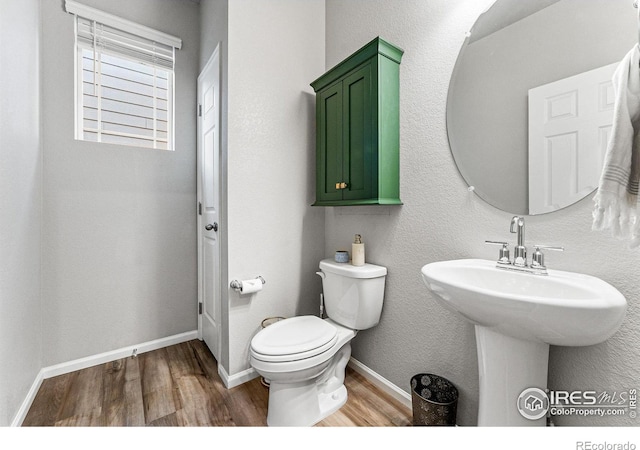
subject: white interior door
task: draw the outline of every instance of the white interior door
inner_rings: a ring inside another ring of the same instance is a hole
[[[198,209],[199,299],[199,334],[212,352],[215,358],[219,361],[220,351],[221,311],[220,268],[219,221],[220,185],[219,181],[220,141],[220,66],[218,46],[198,78],[198,197],[199,205]]]
[[[614,96],[611,80],[618,63],[606,66],[529,90],[529,214],[538,214],[552,211],[570,205],[596,189],[598,185],[613,119]]]

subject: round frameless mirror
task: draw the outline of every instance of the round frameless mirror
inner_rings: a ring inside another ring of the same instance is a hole
[[[638,18],[632,0],[496,0],[494,4],[478,18],[462,47],[450,82],[447,105],[447,127],[451,151],[461,175],[480,197],[490,204],[509,213],[530,215],[551,212],[579,201],[597,188],[613,116],[613,92],[610,80],[616,65],[638,41]]]

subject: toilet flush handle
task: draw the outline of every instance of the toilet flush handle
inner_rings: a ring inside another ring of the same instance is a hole
[[[324,318],[324,300],[323,293],[321,293],[320,296],[320,308],[319,312],[320,312],[319,316],[321,319]]]
[[[324,318],[324,300],[323,293],[320,293],[320,312],[319,316],[320,318]],[[319,271],[315,273],[322,278],[323,281],[326,277],[326,274],[324,273],[325,272]]]

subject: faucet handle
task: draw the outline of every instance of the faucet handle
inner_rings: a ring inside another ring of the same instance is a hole
[[[564,251],[564,247],[560,246],[551,246],[534,244],[534,248],[535,247],[534,251],[532,255],[532,267],[544,267],[544,254],[539,249],[558,251]]]
[[[485,244],[497,245],[501,245],[502,247],[500,250],[498,263],[503,264],[511,264],[510,259],[510,254],[507,242],[499,241],[495,241],[485,240]]]

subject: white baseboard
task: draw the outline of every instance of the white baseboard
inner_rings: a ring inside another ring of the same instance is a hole
[[[37,375],[33,383],[13,420],[10,425],[12,427],[17,427],[21,426],[27,414],[44,379],[42,368]]]
[[[197,330],[187,332],[138,344],[99,354],[90,356],[51,366],[41,369],[14,419],[10,426],[21,426],[44,379],[50,378],[119,359],[131,356],[135,350],[138,355],[143,353],[181,343],[191,340],[197,339]]]
[[[229,375],[221,364],[218,364],[218,372],[226,388],[229,389],[233,388],[251,380],[258,377],[259,375],[252,367],[236,374],[229,376]]]
[[[147,352],[177,344],[191,340],[197,339],[197,330],[187,332],[138,344],[99,354],[86,357],[44,368],[44,379],[64,374],[127,357],[132,356],[135,349],[137,355]]]
[[[412,402],[411,395],[394,384],[357,360],[350,357],[349,366],[378,388],[392,397],[410,409],[412,408]]]

